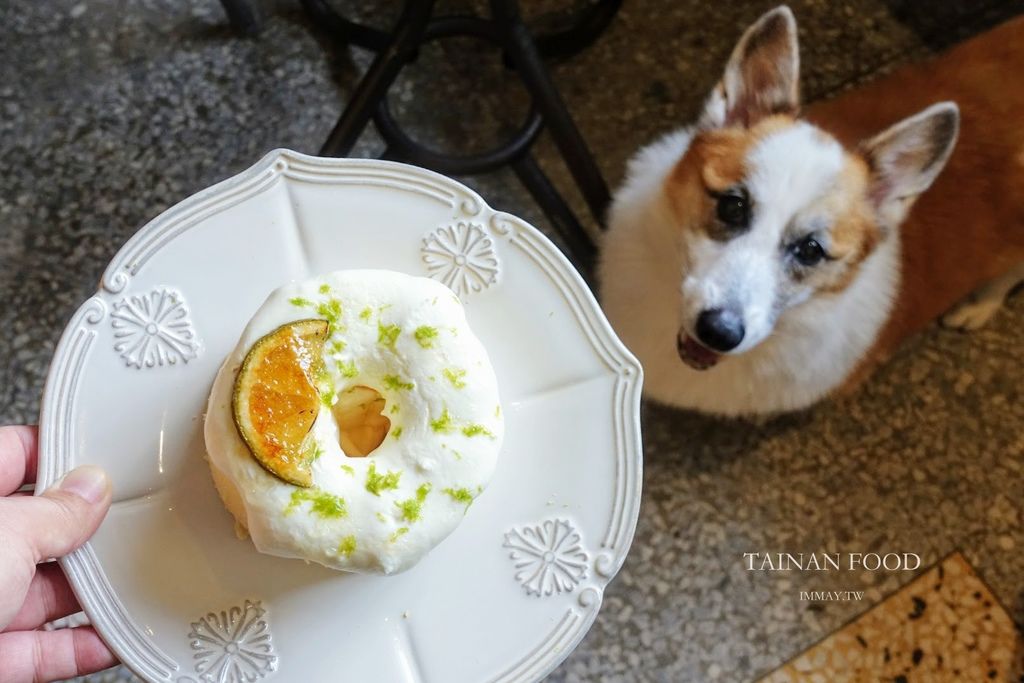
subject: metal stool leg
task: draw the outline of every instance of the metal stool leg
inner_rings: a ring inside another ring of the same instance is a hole
[[[517,176],[544,212],[565,244],[568,256],[586,280],[591,286],[596,256],[595,247],[577,220],[573,212],[532,156],[527,154],[511,163]]]
[[[536,107],[540,110],[556,144],[581,191],[596,221],[603,226],[605,212],[610,201],[610,193],[592,155],[570,115],[544,64],[541,56],[526,26],[520,16],[516,0],[490,0],[495,21],[505,30],[508,43],[506,50],[532,97]]]
[[[407,0],[390,38],[390,43],[378,53],[367,72],[357,85],[342,115],[319,152],[320,156],[344,156],[349,153],[368,122],[378,104],[382,99],[402,68],[419,47],[424,31],[433,11],[434,0]]]

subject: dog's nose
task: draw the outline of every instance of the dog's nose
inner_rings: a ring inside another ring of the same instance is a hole
[[[699,314],[696,325],[696,333],[699,340],[713,350],[723,352],[732,350],[742,342],[745,332],[743,321],[739,314],[729,309],[708,309]]]

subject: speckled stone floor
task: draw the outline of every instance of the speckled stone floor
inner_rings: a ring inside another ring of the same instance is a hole
[[[647,405],[644,415],[646,462],[644,502],[632,554],[608,592],[597,624],[551,681],[748,681],[777,667],[911,579],[913,572],[752,572],[745,569],[743,552],[914,552],[926,567],[958,548],[1018,622],[1024,621],[1024,402],[1022,396],[1024,297],[1017,296],[989,327],[971,336],[934,328],[912,342],[857,395],[762,425],[717,421]],[[293,1],[263,2],[266,26],[259,39],[238,39],[228,30],[215,0],[9,0],[0,4],[0,365],[0,423],[34,421],[47,365],[64,322],[92,290],[110,256],[140,225],[183,197],[245,168],[274,146],[314,153],[331,127],[367,55],[334,49],[315,36]],[[608,33],[590,51],[555,69],[556,79],[611,183],[619,181],[629,153],[659,133],[692,117],[741,30],[772,1],[629,0]],[[1017,1],[792,0],[801,27],[805,94],[814,99],[908,59],[919,58],[1024,9]],[[397,114],[422,139],[467,150],[488,142],[499,125],[517,122],[525,97],[491,52],[470,40],[427,47],[395,92]],[[545,222],[510,173],[469,180],[494,206],[512,211],[545,228]],[[800,601],[800,590],[864,590],[862,602]],[[344,2],[354,14],[384,24],[395,2]],[[540,0],[526,4],[537,21],[546,21],[583,0]],[[546,140],[540,157],[559,182],[567,180]],[[377,154],[380,142],[368,134],[356,154]],[[441,3],[452,12],[476,5],[468,1]]]

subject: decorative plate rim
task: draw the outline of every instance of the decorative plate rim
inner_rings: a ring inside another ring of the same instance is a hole
[[[62,333],[51,361],[41,399],[39,455],[36,494],[43,492],[73,466],[73,408],[84,357],[98,332],[94,329],[106,316],[115,300],[157,249],[195,224],[262,191],[280,175],[317,183],[355,182],[403,187],[448,202],[457,213],[456,220],[469,219],[482,223],[523,252],[547,273],[570,307],[595,352],[614,374],[615,481],[616,493],[608,529],[594,552],[594,582],[581,587],[577,600],[582,613],[571,608],[540,644],[494,679],[493,683],[542,680],[577,647],[597,616],[605,587],[620,569],[629,551],[639,515],[642,478],[642,449],[640,427],[641,366],[615,334],[581,276],[547,237],[518,217],[492,209],[475,191],[452,179],[425,169],[391,161],[315,157],[283,148],[272,150],[253,166],[179,202],[145,224],[119,249],[102,275],[97,292],[77,309]],[[178,664],[145,635],[114,591],[90,543],[59,560],[86,614],[124,665],[146,681],[169,681],[181,673]]]

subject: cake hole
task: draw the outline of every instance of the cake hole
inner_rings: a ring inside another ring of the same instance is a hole
[[[386,401],[378,391],[370,387],[358,385],[341,393],[332,410],[340,431],[340,444],[343,451],[348,457],[365,457],[377,449],[387,436],[391,425],[390,419],[382,414]]]

